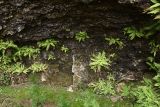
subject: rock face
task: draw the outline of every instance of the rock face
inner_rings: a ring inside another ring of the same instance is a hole
[[[17,41],[29,41],[40,40],[53,37],[60,38],[72,38],[76,32],[83,30],[87,31],[92,37],[96,36],[113,35],[111,34],[118,35],[123,27],[132,24],[141,24],[144,16],[140,13],[138,8],[132,6],[126,5],[122,5],[118,4],[118,1],[104,0],[96,0],[88,4],[81,3],[70,0],[0,0],[0,32],[1,38],[13,38]]]
[[[84,62],[86,62],[86,58],[85,60],[83,56],[82,58],[82,55],[74,55],[72,56],[73,60],[72,70],[73,74],[73,88],[75,89],[81,87],[87,86],[87,84],[84,84],[88,82],[88,73],[87,66],[88,64]]]
[[[18,43],[30,45],[37,41],[49,38],[55,38],[60,41],[58,48],[63,44],[69,48],[69,53],[65,54],[56,48],[58,50],[53,50],[57,60],[49,63],[52,65],[57,65],[60,72],[70,72],[70,75],[74,70],[74,77],[82,73],[82,78],[86,78],[88,74],[85,72],[89,71],[85,64],[89,63],[89,59],[92,54],[103,50],[107,53],[116,53],[118,57],[113,63],[111,67],[111,71],[114,71],[119,79],[119,73],[128,72],[138,72],[145,71],[147,68],[145,64],[145,60],[149,52],[148,49],[147,42],[142,40],[134,41],[130,42],[127,38],[123,33],[123,27],[134,26],[140,27],[150,20],[146,14],[142,14],[142,9],[130,4],[122,4],[118,3],[118,0],[0,0],[0,38],[5,39],[12,39]],[[114,46],[108,46],[104,38],[109,36],[118,37],[125,43],[125,47],[123,49],[119,49]],[[86,31],[90,37],[90,39],[82,43],[78,43],[74,38],[75,34],[80,31]],[[82,57],[85,61],[79,58],[75,57],[75,60],[73,60],[73,55]],[[128,3],[121,0],[119,0],[119,2]],[[75,63],[78,61],[80,63]],[[54,68],[51,70],[54,71]]]

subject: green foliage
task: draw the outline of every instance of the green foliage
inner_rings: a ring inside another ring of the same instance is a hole
[[[136,87],[132,92],[133,96],[136,98],[136,102],[139,107],[158,107],[160,106],[160,102],[159,102],[160,100],[158,94],[156,93],[155,92],[152,86],[152,82],[150,80],[146,79],[144,79],[144,85]]]
[[[22,64],[19,62],[18,62],[15,64],[10,66],[7,70],[9,72],[18,74],[25,73],[29,72],[27,68]]]
[[[83,42],[90,37],[88,35],[86,32],[79,31],[81,32],[76,33],[75,38],[76,40],[80,42]]]
[[[21,61],[22,59],[22,57],[28,57],[30,60],[31,58],[35,59],[40,52],[40,49],[29,46],[24,46],[18,49],[18,50],[14,55],[14,59],[16,62],[17,58],[18,57]]]
[[[87,91],[83,93],[82,94],[83,100],[82,98],[83,107],[100,107],[98,100],[97,102],[96,96],[92,93],[88,91]]]
[[[3,57],[5,54],[6,49],[12,48],[17,49],[18,48],[17,45],[15,45],[13,41],[10,40],[6,41],[0,40],[0,52],[1,50]]]
[[[12,59],[8,56],[5,55],[0,57],[0,61],[1,65],[5,65],[11,63],[12,61]]]
[[[160,49],[160,44],[156,44],[155,41],[151,41],[149,44],[151,48],[151,55],[152,53],[154,57],[155,57],[157,53]]]
[[[46,101],[47,97],[45,93],[45,92],[42,91],[37,84],[33,84],[29,90],[29,94],[32,102],[32,107],[40,107],[38,106],[42,107],[43,103]]]
[[[155,62],[153,57],[148,57],[147,61],[148,60],[146,63],[150,66],[150,68],[154,70],[158,73],[160,73],[160,63]]]
[[[150,1],[154,4],[148,8],[147,11],[148,13],[154,15],[155,17],[155,19],[160,19],[160,1],[158,0],[152,0]]]
[[[34,73],[39,72],[46,71],[48,67],[48,65],[37,62],[33,63],[29,68],[29,70],[33,71],[31,72]]]
[[[9,73],[3,72],[1,73],[0,74],[0,86],[4,85],[7,86],[5,85],[10,85],[11,81],[11,79]]]
[[[55,48],[55,47],[57,44],[59,42],[53,39],[48,39],[44,41],[42,41],[37,43],[39,48],[45,48],[47,52],[50,48]]]
[[[69,50],[69,48],[68,48],[63,45],[61,48],[61,51],[65,53],[67,53]]]
[[[98,93],[96,94],[107,95],[114,95],[115,93],[114,84],[115,86],[115,81],[113,76],[111,75],[109,75],[108,78],[108,80],[101,80],[100,78],[98,82],[94,82],[89,84],[89,87],[93,88],[94,92]]]
[[[129,97],[131,93],[131,87],[132,86],[128,85],[125,84],[122,88],[121,96],[125,97]]]
[[[110,61],[111,56],[115,56],[113,55],[115,54],[110,55],[110,56],[106,57],[106,53],[103,51],[104,52],[100,52],[97,54],[93,54],[91,57],[90,62],[89,66],[90,64],[91,69],[95,71],[96,72],[100,72],[102,68],[107,68],[108,69],[111,63],[111,59]]]
[[[144,30],[139,30],[139,31],[134,27],[126,27],[128,28],[124,28],[124,34],[127,34],[130,40],[132,40],[136,38],[142,38],[144,36],[143,31]]]
[[[119,38],[115,38],[111,37],[109,38],[105,38],[106,41],[109,42],[110,47],[112,45],[118,45],[120,47],[118,48],[123,48],[124,44]]]
[[[56,59],[55,58],[53,54],[48,54],[48,58],[47,59],[48,61]]]
[[[160,74],[159,73],[152,79],[156,81],[155,85],[153,85],[159,88],[160,88]]]

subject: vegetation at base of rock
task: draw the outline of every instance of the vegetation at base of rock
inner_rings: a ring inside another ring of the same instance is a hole
[[[0,105],[1,107],[5,107],[6,103],[8,105],[12,104],[13,107],[15,106],[28,107],[33,107],[49,105],[53,107],[89,107],[105,107],[109,106],[120,107],[132,107],[132,105],[130,102],[126,101],[113,102],[108,98],[94,94],[92,91],[88,90],[80,90],[76,92],[71,93],[64,90],[66,89],[62,88],[58,88],[49,86],[43,86],[39,84],[31,84],[27,86],[17,87],[0,87]],[[9,102],[6,102],[7,101]]]
[[[103,95],[115,95],[116,93],[115,88],[114,84],[115,86],[115,80],[113,76],[113,75],[110,74],[107,78],[107,80],[99,79],[98,82],[93,82],[89,84],[89,87],[93,88],[93,91],[98,94]]]

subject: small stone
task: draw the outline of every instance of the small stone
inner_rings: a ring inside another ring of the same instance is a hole
[[[46,79],[46,77],[44,73],[43,72],[41,76],[41,81],[44,82],[48,81]]]
[[[74,90],[73,89],[73,85],[72,85],[68,87],[67,90],[69,92],[73,92]]]
[[[111,96],[111,100],[112,102],[116,102],[120,100],[121,100],[121,96]]]

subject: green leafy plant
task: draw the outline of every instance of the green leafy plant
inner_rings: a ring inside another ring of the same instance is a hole
[[[109,42],[110,47],[112,45],[117,45],[121,48],[123,48],[124,44],[119,38],[115,38],[111,37],[109,38],[105,38],[106,41]]]
[[[144,35],[143,30],[139,30],[139,31],[134,27],[128,27],[124,28],[124,34],[127,34],[131,41],[132,40],[136,38],[142,38]]]
[[[1,50],[3,57],[5,55],[6,49],[13,48],[17,49],[18,48],[17,45],[15,45],[13,41],[10,40],[6,41],[0,40],[0,52]]]
[[[29,46],[24,46],[18,49],[18,50],[14,55],[14,60],[16,61],[18,57],[21,61],[22,57],[28,57],[29,59],[34,58],[35,59],[40,52],[40,49]]]
[[[116,92],[114,88],[115,88],[114,84],[115,86],[115,81],[114,77],[110,74],[108,77],[108,79],[106,80],[99,79],[99,81],[97,82],[93,82],[89,84],[89,88],[90,87],[94,89],[92,90],[98,94],[105,95],[109,95],[107,94],[112,95],[114,95]]]
[[[160,49],[160,44],[156,44],[155,41],[151,41],[149,44],[151,48],[151,55],[152,53],[154,57],[155,57],[157,53]]]
[[[15,64],[10,66],[10,68],[8,68],[8,72],[14,73],[17,74],[26,73],[30,71],[24,66],[24,65],[19,62],[18,62]]]
[[[149,14],[155,15],[155,19],[160,19],[160,1],[158,0],[149,0],[154,4],[148,8],[147,11]]]
[[[106,57],[106,53],[103,51],[104,52],[100,52],[97,54],[93,54],[91,57],[90,62],[89,66],[90,64],[91,69],[95,71],[96,72],[100,72],[102,68],[107,68],[108,69],[111,63],[111,59],[110,61],[111,56],[115,56],[113,55],[115,54],[110,55],[110,56]]]
[[[47,60],[49,61],[50,60],[54,60],[55,59],[54,55],[50,53],[49,55],[48,53],[48,57]]]
[[[90,37],[88,35],[86,32],[79,31],[81,32],[76,33],[75,38],[77,41],[81,42],[82,41],[83,42]]]
[[[11,78],[9,73],[4,72],[0,72],[0,86],[6,85],[4,86],[10,85],[11,81]]]
[[[44,41],[42,41],[37,43],[39,48],[45,48],[47,52],[50,48],[54,48],[57,44],[59,42],[53,39],[48,39]]]
[[[155,86],[159,88],[160,88],[160,74],[158,73],[153,79],[156,81]]]
[[[4,65],[8,64],[12,62],[12,58],[9,57],[9,56],[3,55],[5,56],[1,56],[0,59],[0,63]]]
[[[83,93],[82,94],[83,99],[82,97],[82,99],[83,107],[100,107],[100,105],[97,100],[95,95],[92,93],[88,91],[87,91]]]
[[[63,45],[61,48],[61,51],[67,53],[69,50],[69,48],[68,48]]]
[[[126,84],[122,87],[121,96],[125,97],[129,97],[131,93],[131,86],[130,85],[126,85]]]
[[[144,79],[143,83],[145,84],[141,86],[139,86],[133,89],[132,93],[135,98],[136,98],[136,102],[138,106],[143,107],[158,107],[160,106],[159,97],[157,93],[155,93],[154,88],[152,86],[152,82],[150,80],[146,79]]]
[[[154,57],[149,57],[148,56],[146,64],[147,63],[150,67],[150,68],[154,70],[158,73],[160,73],[160,63],[155,62]]]
[[[47,70],[48,66],[48,65],[37,62],[36,62],[32,64],[28,69],[32,71],[32,73],[40,72],[45,71]]]
[[[37,85],[39,84],[32,84],[32,85],[29,89],[28,91],[30,98],[32,102],[31,106],[32,104],[32,107],[42,107],[43,103],[46,101],[47,97],[46,93]]]

